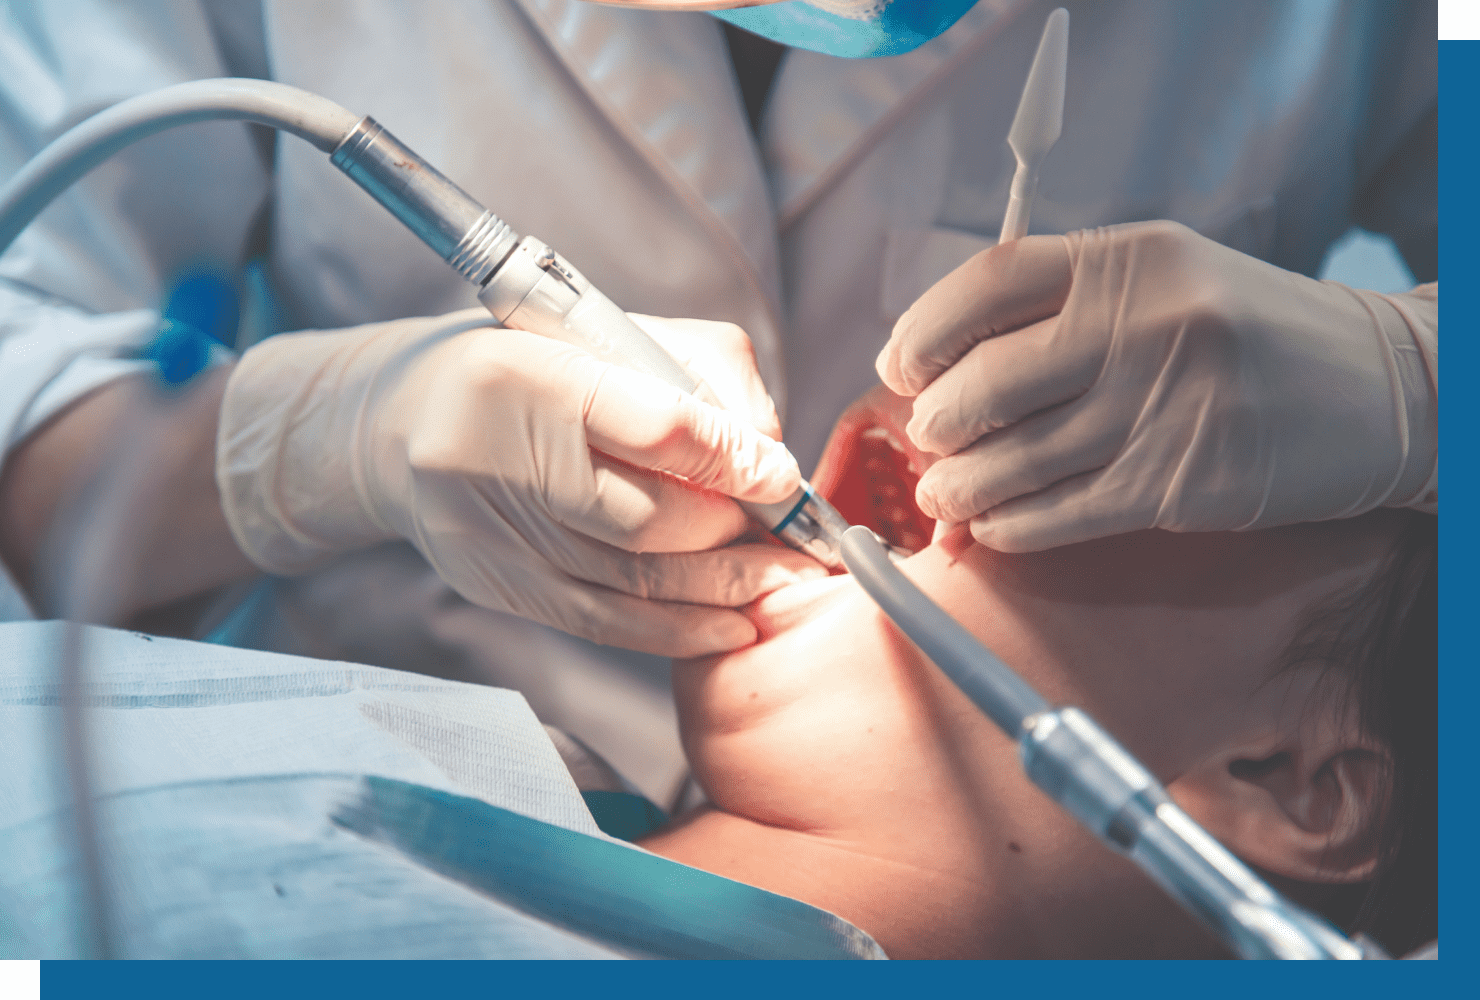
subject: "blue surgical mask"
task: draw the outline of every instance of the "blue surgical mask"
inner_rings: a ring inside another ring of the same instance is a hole
[[[767,5],[716,11],[712,14],[745,30],[788,46],[849,58],[864,58],[904,54],[945,32],[971,8],[978,0],[788,0]]]

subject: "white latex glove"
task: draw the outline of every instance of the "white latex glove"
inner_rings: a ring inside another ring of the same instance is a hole
[[[769,503],[784,499],[800,482],[795,461],[778,441],[779,426],[743,333],[728,324],[636,318],[733,413],[688,396],[654,378],[607,365],[574,347],[525,332],[500,329],[480,307],[451,315],[273,337],[245,353],[231,376],[222,402],[216,472],[227,520],[242,551],[262,569],[279,574],[305,573],[344,552],[401,536],[412,541],[447,583],[475,604],[523,616],[593,640],[671,656],[695,656],[753,642],[755,628],[733,608],[784,584],[826,574],[824,568],[797,552],[764,543],[723,547],[750,528],[744,514],[726,495]]]
[[[1016,241],[978,254],[927,292],[900,319],[876,364],[880,377],[894,392],[916,397],[907,432],[917,447],[942,456],[918,483],[917,502],[925,513],[947,523],[970,520],[974,538],[1001,551],[1029,551],[1150,527],[1187,531],[1237,530],[1352,516],[1385,504],[1437,511],[1437,284],[1389,296],[1302,277],[1222,246],[1176,223],[1149,222]]]

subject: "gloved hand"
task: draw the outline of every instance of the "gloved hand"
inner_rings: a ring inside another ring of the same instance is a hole
[[[605,364],[576,348],[532,334],[498,328],[482,308],[442,316],[274,337],[246,352],[232,373],[223,399],[217,449],[217,478],[227,519],[241,550],[262,569],[283,575],[306,572],[347,551],[401,536],[411,541],[448,584],[473,603],[523,616],[596,641],[672,656],[697,656],[753,642],[754,626],[732,608],[794,580],[825,575],[823,567],[799,553],[765,543],[724,546],[750,528],[742,511],[722,494],[765,502],[783,500],[800,482],[795,460],[776,440],[780,428],[743,333],[727,324],[635,318],[734,413],[690,397],[654,378]]]
[[[1171,222],[1149,222],[1021,240],[979,253],[927,292],[900,319],[876,364],[882,380],[897,393],[916,397],[907,432],[917,447],[946,457],[933,464],[918,483],[917,500],[924,513],[950,523],[970,520],[974,538],[1001,551],[1029,551],[1150,527],[1187,531],[1237,530],[1352,516],[1382,505],[1437,510],[1437,284],[1389,296],[1302,277],[1229,249]]]

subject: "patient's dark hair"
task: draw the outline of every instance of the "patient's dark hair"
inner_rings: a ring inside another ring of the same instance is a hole
[[[1372,881],[1335,890],[1323,897],[1320,908],[1349,932],[1364,931],[1396,956],[1437,938],[1437,517],[1407,511],[1399,536],[1380,571],[1368,582],[1312,609],[1280,663],[1282,671],[1310,663],[1326,663],[1344,696],[1354,699],[1364,733],[1390,750],[1391,766],[1379,806],[1382,818],[1377,871]]]

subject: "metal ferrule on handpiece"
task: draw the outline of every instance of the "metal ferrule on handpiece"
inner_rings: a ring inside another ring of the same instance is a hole
[[[1360,958],[1360,949],[1321,919],[1286,901],[1181,810],[1153,775],[1087,714],[1070,705],[1038,712],[1023,720],[1018,749],[1028,777],[1106,843],[1131,857],[1160,886],[1213,929],[1245,959]]]
[[[331,162],[350,177],[473,284],[482,285],[514,247],[518,237],[511,228],[369,117],[364,117],[331,154]]]
[[[840,547],[842,535],[850,526],[840,513],[825,500],[818,496],[805,481],[795,494],[782,504],[768,505],[745,505],[747,510],[770,529],[772,533],[790,546],[809,555],[829,568],[840,568],[843,564]],[[768,524],[768,513],[784,508],[785,504],[791,504],[791,509],[778,521]]]

